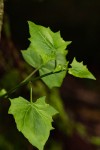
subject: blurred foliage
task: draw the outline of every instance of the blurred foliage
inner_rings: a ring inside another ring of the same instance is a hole
[[[100,146],[100,137],[93,136],[92,138],[91,136],[90,142],[95,145]]]
[[[4,75],[0,81],[0,86],[5,88],[7,91],[11,89],[16,85],[18,84],[20,77],[19,71],[16,69],[11,69],[13,70],[9,70],[9,72],[8,72]]]
[[[13,145],[8,141],[6,139],[3,135],[0,135],[0,150],[14,150]]]

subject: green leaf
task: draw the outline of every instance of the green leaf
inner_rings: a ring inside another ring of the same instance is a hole
[[[55,109],[48,104],[45,103],[45,97],[42,97],[38,99],[34,104],[32,101],[32,103],[21,97],[18,98],[10,99],[11,103],[11,105],[8,113],[13,115],[17,126],[17,129],[22,132],[24,136],[28,139],[31,144],[36,147],[40,150],[43,150],[43,148],[49,136],[50,132],[53,128],[51,122],[52,124],[52,116],[56,114],[58,112]]]
[[[87,78],[96,80],[96,79],[89,70],[88,70],[86,65],[83,65],[83,62],[78,62],[77,63],[76,58],[74,58],[71,64],[71,68],[68,69],[68,73],[76,77],[83,78]]]
[[[61,32],[55,32],[57,33],[52,32],[49,27],[47,28],[36,24],[29,21],[28,24],[29,22],[30,39],[29,37],[30,43],[30,44],[27,50],[22,51],[22,54],[26,62],[31,65],[31,66],[35,68],[39,68],[39,72],[41,76],[42,75],[52,72],[54,72],[55,68],[60,65],[63,66],[64,66],[68,63],[66,59],[66,56],[68,52],[66,49],[66,47],[72,42],[66,42],[61,38],[60,33]],[[66,70],[62,72],[60,72],[56,74],[54,74],[47,76],[42,79],[47,85],[48,86],[51,88],[55,86],[59,87],[63,81],[63,77],[64,78],[66,74],[67,68],[66,69]],[[52,82],[51,82],[50,78],[52,78]],[[56,61],[56,65],[55,63]],[[49,81],[50,80],[50,83]]]
[[[43,78],[42,79],[49,87],[50,88],[55,87],[53,86],[58,87],[62,84],[63,80],[64,76],[65,77],[67,69],[68,64],[67,64],[66,60],[62,54],[57,54],[56,58],[57,56],[56,63],[59,65],[55,66],[55,60],[53,60],[48,63],[42,67],[39,71],[40,75],[42,75],[46,74],[50,72],[54,72],[54,73],[50,75]],[[58,71],[58,69],[60,65],[60,69]],[[66,65],[66,69],[62,69],[65,67]],[[57,72],[59,73],[56,73]]]

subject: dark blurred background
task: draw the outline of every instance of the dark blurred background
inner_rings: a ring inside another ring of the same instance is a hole
[[[84,79],[78,79],[68,75],[65,79],[61,88],[60,89],[60,93],[65,110],[64,114],[66,119],[64,121],[64,127],[61,127],[59,119],[57,119],[59,123],[56,130],[51,133],[50,140],[47,144],[45,149],[56,150],[67,150],[100,150],[100,65],[100,25],[100,0],[5,0],[4,13],[4,22],[2,32],[2,36],[0,46],[0,57],[1,61],[0,64],[1,86],[9,90],[9,85],[8,81],[12,80],[15,82],[11,84],[11,88],[19,82],[26,74],[24,72],[26,71],[27,73],[32,69],[27,67],[21,57],[20,52],[21,49],[26,49],[29,44],[28,37],[29,39],[29,34],[27,21],[29,20],[34,22],[34,23],[49,27],[55,32],[60,30],[62,36],[64,40],[73,42],[68,46],[69,53],[66,58],[71,62],[74,56],[75,56],[78,61],[83,61],[88,67],[91,72],[96,76],[97,80],[95,81]],[[7,128],[0,127],[1,136],[0,139],[4,139],[3,140],[1,145],[8,144],[8,148],[7,146],[0,149],[5,150],[31,150],[33,149],[23,137],[20,133],[16,133],[16,129],[13,127],[12,131],[8,127],[10,123],[12,127],[13,126],[15,125],[10,117],[4,119],[5,113],[1,107],[1,111],[3,118],[4,122],[0,121],[3,125],[6,122]],[[63,130],[72,130],[70,134],[65,134]],[[18,138],[20,138],[22,142],[22,145],[17,142]],[[3,102],[2,106],[6,109],[8,109],[9,103],[5,107]],[[18,93],[24,94],[27,91],[18,91]],[[5,129],[5,138],[3,135],[4,131]],[[11,140],[9,142],[9,135]],[[25,145],[24,147],[20,147],[23,145]],[[14,137],[15,139],[11,139]],[[20,145],[16,146],[13,145]]]

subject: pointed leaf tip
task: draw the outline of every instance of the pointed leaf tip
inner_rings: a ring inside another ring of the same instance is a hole
[[[83,62],[77,62],[76,58],[75,57],[70,65],[71,65],[71,68],[68,69],[68,73],[76,77],[83,78],[87,78],[91,79],[96,80],[96,79],[93,74],[89,71],[86,65],[83,65]]]
[[[26,62],[30,65],[35,68],[39,68],[42,64],[42,66],[39,70],[40,76],[47,74],[54,71],[56,67],[57,64],[57,66],[59,65],[63,66],[66,64],[67,64],[66,56],[68,51],[66,50],[67,46],[72,42],[68,42],[64,41],[60,34],[60,32],[52,32],[50,28],[48,27],[44,27],[40,25],[36,25],[36,24],[30,21],[28,21],[30,36],[29,41],[30,39],[30,44],[27,50],[22,51],[22,54]],[[49,75],[43,78],[42,79],[49,88],[56,87],[60,87],[62,83],[64,78],[66,75],[66,71],[60,72],[56,74]],[[55,66],[55,62],[56,60],[56,64]]]
[[[45,102],[45,97],[42,97],[38,99],[35,103],[31,103],[22,97],[17,97],[19,98],[10,99],[11,105],[8,113],[13,115],[14,118],[16,123],[17,127],[18,130],[23,133],[23,134],[29,141],[32,145],[36,147],[40,150],[43,150],[45,144],[50,134],[50,130],[52,130],[53,129],[52,124],[52,116],[56,114],[57,112],[54,108]]]

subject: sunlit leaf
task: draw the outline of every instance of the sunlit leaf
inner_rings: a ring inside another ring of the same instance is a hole
[[[46,142],[49,136],[50,132],[53,128],[51,122],[52,124],[52,116],[56,114],[58,112],[55,109],[48,104],[45,103],[45,97],[42,97],[38,99],[35,103],[32,103],[21,97],[17,97],[19,98],[10,99],[11,103],[11,105],[9,109],[9,114],[12,114],[14,117],[17,127],[18,130],[22,132],[24,136],[28,139],[31,144],[36,147],[40,150],[43,150],[44,145]]]
[[[88,69],[86,65],[83,65],[83,62],[78,62],[77,63],[76,58],[74,58],[71,64],[71,68],[68,69],[68,73],[72,75],[77,77],[84,78],[94,79],[95,81],[95,78],[92,74]]]
[[[26,62],[35,68],[40,68],[39,71],[40,75],[43,75],[52,72],[54,72],[55,68],[60,65],[63,67],[64,66],[69,63],[68,62],[66,59],[66,56],[68,52],[66,49],[67,47],[71,42],[66,42],[61,38],[60,33],[61,32],[55,32],[57,33],[52,32],[50,28],[49,27],[47,28],[36,24],[31,22],[28,22],[29,24],[30,37],[29,39],[31,43],[30,44],[28,49],[23,51],[22,50],[22,54]],[[43,78],[41,79],[51,88],[55,86],[59,87],[63,81],[64,76],[65,77],[67,69],[67,66],[65,70],[65,71],[62,72],[62,71],[56,74],[50,75]],[[49,79],[52,78],[51,80]],[[52,83],[51,81],[52,79]]]

